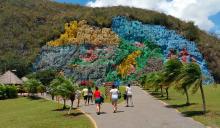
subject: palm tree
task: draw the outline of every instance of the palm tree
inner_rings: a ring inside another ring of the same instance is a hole
[[[46,91],[46,87],[43,85],[41,85],[37,87],[37,91],[40,93],[41,93],[42,96],[45,91]]]
[[[202,84],[202,75],[201,70],[198,64],[194,63],[189,63],[184,65],[181,70],[181,75],[180,73],[176,80],[176,89],[181,90],[186,94],[187,99],[186,104],[190,104],[189,99],[188,93],[188,89],[193,86],[192,93],[196,93],[198,91],[199,87],[201,92],[203,103],[203,110],[204,114],[206,112],[206,108],[205,97]]]
[[[70,99],[71,103],[71,106],[68,113],[69,115],[73,107],[73,103],[75,99],[75,93],[78,88],[78,84],[72,82],[74,81],[70,78],[66,78],[62,76],[59,77],[58,77],[51,82],[50,87],[51,92],[55,95],[59,95],[63,98],[64,106],[63,104],[63,109],[66,109],[66,100],[69,99]]]
[[[152,72],[154,73],[150,73],[145,76],[145,80],[144,78],[142,84],[144,84],[145,87],[150,88],[154,87],[155,89],[156,90],[160,88],[161,92],[161,97],[163,97],[163,86],[164,76],[162,72]]]
[[[60,86],[64,81],[65,80],[64,76],[60,76],[56,77],[53,81],[52,80],[49,87],[49,91],[52,97],[52,101],[54,99],[54,95],[55,96],[61,95],[63,97],[62,95],[65,95],[63,94],[62,93],[62,85],[60,88]],[[63,99],[64,104],[63,109],[67,108],[66,107],[66,99]]]
[[[164,66],[163,73],[164,78],[163,81],[163,87],[166,89],[167,99],[169,98],[169,95],[168,91],[169,87],[173,85],[173,83],[176,79],[179,74],[181,73],[182,63],[177,59],[171,59],[167,61]]]
[[[67,78],[69,79],[65,79],[64,83],[60,86],[64,86],[66,91],[64,92],[67,94],[67,98],[70,99],[71,103],[70,109],[69,109],[68,113],[69,115],[73,107],[73,103],[75,99],[75,93],[78,88],[79,87],[77,83],[73,83],[72,80],[73,79]]]
[[[28,96],[31,92],[31,96],[34,96],[36,92],[37,93],[38,92],[37,88],[43,84],[38,80],[36,79],[30,79],[24,82],[24,84],[25,89],[28,93]]]

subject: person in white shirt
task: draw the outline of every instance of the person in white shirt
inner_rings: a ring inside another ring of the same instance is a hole
[[[88,98],[88,88],[87,87],[82,90],[82,91],[84,99],[85,105],[86,105]]]
[[[77,100],[77,107],[79,107],[81,95],[81,91],[80,90],[76,90],[76,92],[75,96]]]
[[[129,100],[131,104],[132,107],[133,105],[132,92],[131,85],[129,83],[128,86],[126,88],[126,99],[127,103],[126,107],[129,107]]]
[[[118,100],[119,90],[116,88],[115,87],[113,84],[111,91],[110,89],[110,97],[112,102],[113,108],[113,112],[116,113],[117,111],[117,104]]]

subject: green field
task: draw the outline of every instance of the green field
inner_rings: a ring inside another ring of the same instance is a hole
[[[189,106],[187,106],[185,105],[186,101],[186,96],[178,92],[172,88],[169,91],[170,98],[169,100],[165,100],[165,97],[163,98],[156,94],[153,95],[157,97],[157,98],[164,101],[169,104],[167,107],[170,107],[178,109],[184,116],[191,117],[200,122],[204,124],[213,127],[211,128],[216,128],[220,127],[220,85],[215,86],[211,85],[213,86],[204,86],[205,95],[206,97],[207,107],[208,113],[205,115],[202,114],[202,101],[200,93],[200,89],[196,94],[190,94],[190,99],[191,105]]]
[[[47,100],[41,99],[34,100],[27,98],[16,98],[18,99],[1,100],[0,103],[0,128],[94,128],[94,127],[91,121],[82,113],[78,110],[73,110],[73,112],[71,115],[67,115],[67,110],[65,111],[60,111],[56,110],[57,108],[57,104]]]

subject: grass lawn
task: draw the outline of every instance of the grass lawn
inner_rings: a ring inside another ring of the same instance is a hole
[[[5,100],[0,100],[0,128],[94,128],[94,127],[91,121],[82,113],[78,110],[73,110],[73,112],[71,115],[67,115],[67,111],[58,111],[56,110],[57,106],[57,104],[51,101],[49,101],[42,99],[34,100],[27,98],[22,97],[22,98],[11,99]]]
[[[165,98],[161,98],[159,95],[155,95],[157,98],[162,100],[168,103],[170,105],[166,107],[170,107],[178,109],[184,116],[186,116],[191,117],[200,122],[213,128],[219,128],[220,126],[220,85],[216,85],[218,86],[204,86],[204,90],[206,98],[207,106],[208,113],[206,115],[202,115],[202,101],[200,93],[200,89],[196,94],[191,94],[189,98],[190,98],[191,105],[189,106],[187,106],[185,105],[186,101],[186,97],[172,88],[169,91],[170,98],[169,100],[165,100]]]

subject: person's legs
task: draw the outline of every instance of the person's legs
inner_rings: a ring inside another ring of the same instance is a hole
[[[115,104],[115,109],[117,113],[118,110],[118,99]]]
[[[115,103],[113,99],[112,100],[113,112],[115,112]]]
[[[86,96],[84,96],[84,100],[85,104],[86,105],[88,97]]]
[[[117,112],[117,99],[115,102],[115,112]]]
[[[93,103],[93,96],[91,96],[91,103]]]
[[[80,102],[80,98],[78,98],[77,107],[79,107]]]
[[[96,111],[98,115],[99,109],[99,104],[96,104]]]
[[[131,106],[135,106],[133,104],[133,98],[131,94],[130,99]]]
[[[101,105],[100,107],[101,102],[100,99],[95,99],[96,107],[96,111],[98,116],[100,113],[100,111],[101,107],[100,109]]]
[[[90,101],[90,96],[88,96],[87,100],[88,98],[88,106]]]
[[[117,112],[117,100],[119,99],[112,99],[113,111],[114,113]]]
[[[129,96],[127,94],[126,101],[127,105],[126,105],[128,108],[129,104]]]
[[[99,103],[97,103],[96,106],[97,115],[101,114],[100,113],[100,111],[101,107]]]

